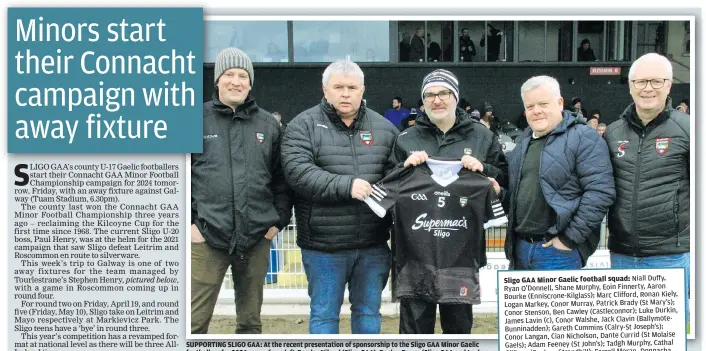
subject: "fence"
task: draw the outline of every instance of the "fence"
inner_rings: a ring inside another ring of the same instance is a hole
[[[276,238],[272,243],[270,253],[270,263],[264,287],[264,298],[268,303],[287,302],[299,302],[308,301],[307,282],[301,258],[301,252],[296,243],[296,226],[294,216],[290,225],[278,234]],[[504,255],[504,247],[506,226],[490,228],[486,230],[486,252],[488,252],[488,265],[481,270],[481,282],[483,286],[495,286],[496,274],[497,270],[507,269],[507,261]],[[607,254],[606,246],[608,231],[604,219],[601,231],[601,239],[599,243],[598,250],[589,260],[588,268],[610,268],[606,266]],[[234,295],[232,276],[228,270],[219,294],[219,298],[232,300]],[[388,302],[391,298],[390,283],[383,292],[383,296]],[[483,301],[494,301],[495,294],[482,296]]]

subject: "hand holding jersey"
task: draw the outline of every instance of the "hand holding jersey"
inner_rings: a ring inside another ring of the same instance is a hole
[[[362,179],[357,178],[352,182],[352,187],[351,194],[352,198],[362,201],[372,193],[372,188],[370,184],[366,181]]]
[[[416,151],[411,154],[404,163],[404,167],[414,166],[418,166],[430,159],[428,155],[425,151]],[[474,172],[481,172],[482,174],[484,168],[482,163],[477,159],[473,157],[468,155],[464,155],[461,160],[461,163],[463,167]],[[488,177],[492,184],[497,194],[501,193],[500,192],[500,187],[498,183],[494,178]]]
[[[416,166],[420,165],[428,160],[429,158],[428,154],[424,151],[416,151],[411,154],[404,163],[405,168],[410,166]]]
[[[496,179],[489,177],[488,179],[490,180],[494,190],[495,190],[496,194],[500,194],[501,189],[499,184]]]
[[[483,172],[484,168],[483,164],[479,160],[474,157],[468,155],[464,155],[461,160],[463,167],[470,170],[474,172]]]

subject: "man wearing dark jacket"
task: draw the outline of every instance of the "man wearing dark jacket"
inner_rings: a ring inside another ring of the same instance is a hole
[[[319,104],[301,113],[289,123],[283,140],[282,161],[287,181],[295,192],[295,209],[297,225],[297,243],[302,252],[302,260],[308,281],[308,291],[310,298],[310,316],[309,333],[314,334],[337,334],[339,330],[339,316],[347,284],[351,309],[351,329],[353,334],[378,334],[382,323],[380,312],[382,292],[388,280],[391,261],[389,245],[390,218],[380,218],[362,201],[372,193],[371,185],[380,180],[392,167],[390,156],[395,139],[399,132],[396,127],[376,112],[361,105],[364,91],[364,76],[358,65],[349,60],[340,60],[331,64],[324,72],[322,82],[324,97]]]
[[[655,53],[649,53],[637,59],[629,70],[629,89],[634,102],[626,108],[618,120],[610,124],[604,134],[609,147],[614,171],[617,196],[608,216],[609,237],[608,245],[611,255],[611,268],[685,268],[687,288],[689,287],[690,249],[690,116],[673,109],[669,94],[672,84],[672,66],[667,58]]]
[[[415,125],[401,133],[397,139],[394,152],[394,160],[399,167],[417,166],[425,162],[431,157],[439,157],[461,159],[464,167],[470,170],[480,172],[496,180],[496,192],[500,192],[500,186],[507,187],[507,162],[497,139],[490,130],[475,120],[468,117],[464,111],[458,107],[459,87],[458,80],[454,74],[446,70],[440,69],[434,71],[425,77],[421,90],[425,108],[428,113],[419,116]],[[419,334],[433,334],[435,322],[437,303],[419,298],[402,297],[400,301],[400,333]],[[471,330],[473,321],[472,304],[450,304],[439,304],[442,331],[447,334],[468,334]],[[480,257],[480,268],[486,264],[486,257]]]
[[[415,34],[412,38],[410,44],[409,62],[423,62],[425,58],[425,49],[424,28],[418,28]]]
[[[461,33],[461,37],[459,38],[460,52],[460,62],[473,62],[473,57],[477,54],[475,46],[472,40],[469,35],[469,31],[467,28],[463,28]],[[466,106],[460,106],[463,108]]]
[[[214,73],[217,95],[214,99],[204,104],[203,153],[192,155],[191,244],[191,331],[195,334],[206,334],[226,271],[230,266],[234,283],[236,311],[236,333],[262,333],[260,313],[263,300],[263,286],[267,272],[270,243],[280,230],[286,227],[290,220],[292,203],[291,194],[286,185],[280,163],[280,128],[276,120],[267,112],[259,108],[250,94],[254,79],[254,73],[250,59],[242,50],[228,47],[217,55]]]
[[[503,32],[495,28],[491,24],[487,24],[487,29],[484,31],[480,41],[480,46],[485,48],[486,40],[487,37],[488,48],[487,46],[487,62],[495,62],[499,60],[500,45],[502,40]]]
[[[505,248],[506,256],[510,263],[510,269],[527,270],[562,269],[579,269],[585,266],[588,257],[594,253],[599,243],[601,223],[615,197],[615,189],[611,164],[606,143],[593,129],[579,121],[574,114],[563,110],[564,102],[560,92],[559,83],[553,78],[546,76],[538,76],[530,79],[521,86],[521,94],[529,127],[517,141],[517,146],[509,154],[510,196],[505,196],[509,217]]]

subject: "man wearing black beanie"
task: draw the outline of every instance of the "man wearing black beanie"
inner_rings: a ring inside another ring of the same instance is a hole
[[[419,166],[432,157],[450,158],[460,160],[465,168],[483,174],[492,179],[496,193],[501,191],[500,187],[507,187],[507,161],[498,140],[489,129],[476,120],[468,117],[465,111],[458,107],[459,95],[459,82],[456,76],[448,70],[438,69],[427,75],[423,81],[421,91],[425,112],[417,117],[416,124],[400,134],[395,145],[393,157],[399,167]],[[400,303],[400,322],[399,333],[404,334],[434,334],[437,304],[439,306],[442,332],[446,334],[470,334],[473,321],[472,305],[480,302],[478,286],[470,286],[464,303],[445,303],[438,300],[448,299],[447,292],[434,296],[417,291],[411,294],[403,294],[399,291],[412,291],[407,284],[414,284],[401,279],[396,283],[400,288],[396,290]],[[486,262],[484,251],[478,259],[479,267],[485,266]],[[408,266],[393,267],[403,273],[411,271]],[[396,237],[405,234],[395,232]]]

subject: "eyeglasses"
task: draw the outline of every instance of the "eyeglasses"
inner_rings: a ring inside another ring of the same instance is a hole
[[[649,79],[651,80],[644,79],[632,80],[632,82],[636,89],[645,89],[647,86],[648,81],[653,89],[659,89],[664,86],[666,81],[670,81],[668,79],[660,78],[658,79]]]
[[[441,101],[445,101],[449,99],[452,94],[452,92],[448,90],[444,90],[437,93],[424,93],[423,96],[426,102],[432,102],[436,99],[437,95]]]

